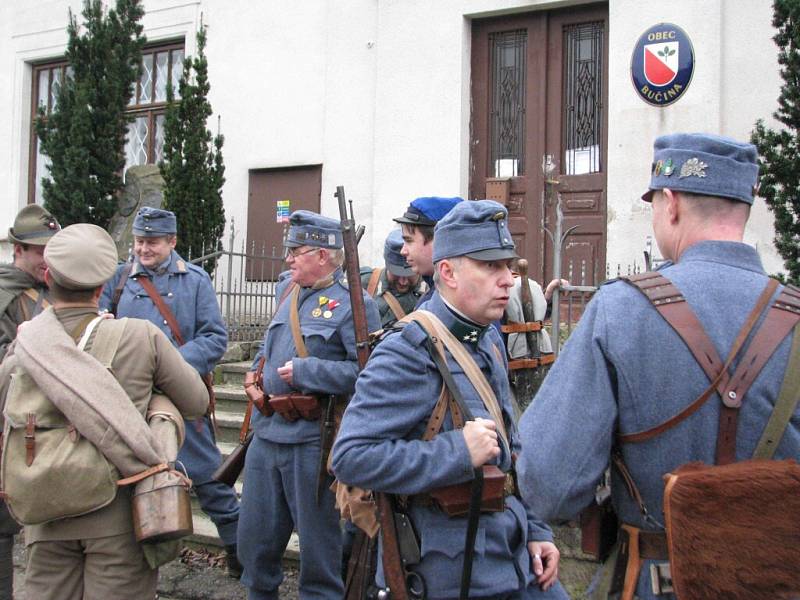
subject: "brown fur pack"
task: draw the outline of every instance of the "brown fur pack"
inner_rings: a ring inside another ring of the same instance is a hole
[[[767,600],[800,598],[800,466],[794,461],[749,460],[722,466],[710,466],[700,463],[690,463],[665,476],[664,506],[673,583],[677,597],[681,600],[729,599]]]

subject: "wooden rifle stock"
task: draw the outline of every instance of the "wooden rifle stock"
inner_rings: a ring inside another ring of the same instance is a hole
[[[348,282],[355,333],[357,357],[359,369],[363,369],[369,357],[369,334],[360,275],[357,233],[352,213],[348,216],[344,187],[338,185],[335,196],[338,200],[345,255],[345,270]],[[392,600],[408,600],[408,592],[402,565],[391,496],[384,493],[376,493],[379,520],[383,544],[383,563],[385,580],[390,591]]]
[[[253,402],[248,396],[248,401],[246,411],[240,431],[239,443],[214,472],[211,478],[231,487],[233,487],[244,466],[246,454],[253,437],[253,433],[250,429],[250,423],[253,406]],[[255,373],[255,385],[260,389],[262,386],[262,379],[265,362],[264,356],[262,357]]]
[[[528,279],[528,262],[525,258],[518,261],[517,267],[521,280],[521,298],[523,317],[526,323],[535,322],[534,308],[530,283]],[[528,354],[534,358],[540,358],[540,353],[539,344],[536,335],[533,331],[527,331],[525,334],[528,347]]]

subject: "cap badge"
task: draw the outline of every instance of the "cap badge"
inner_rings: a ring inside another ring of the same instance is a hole
[[[505,213],[501,212],[497,212],[492,216],[492,220],[497,221],[499,221],[505,218]]]
[[[668,177],[672,175],[674,171],[674,165],[671,157],[664,162],[663,171],[664,176]]]
[[[654,163],[653,168],[653,175],[657,176],[661,176],[660,175],[663,169],[663,160],[659,160]]]
[[[706,175],[705,169],[709,166],[695,157],[688,160],[681,166],[679,178],[694,176],[705,179]]]

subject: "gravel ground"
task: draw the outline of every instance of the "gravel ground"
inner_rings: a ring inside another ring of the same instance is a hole
[[[182,557],[160,568],[159,573],[158,600],[246,600],[246,590],[239,582],[227,576],[223,556],[203,551],[184,550]],[[24,583],[25,550],[22,541],[18,538],[14,548],[14,600],[35,600],[26,597]],[[295,564],[285,564],[285,578],[280,589],[280,598],[287,600],[298,600],[298,571]]]

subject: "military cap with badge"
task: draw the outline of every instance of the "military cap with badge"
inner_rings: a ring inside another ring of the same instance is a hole
[[[331,249],[341,249],[343,245],[342,236],[339,222],[335,220],[310,211],[298,210],[292,213],[289,220],[289,230],[283,246],[290,248],[304,246],[310,246]]]
[[[36,204],[30,204],[21,209],[17,215],[13,225],[8,231],[8,239],[11,243],[33,245],[45,245],[61,229],[58,222],[49,211]]]
[[[508,212],[504,206],[492,200],[464,201],[454,207],[434,228],[433,262],[435,263],[446,258],[464,256],[483,261],[503,260],[516,258],[515,245],[508,226]]]
[[[728,198],[752,205],[757,189],[758,166],[756,148],[752,144],[739,142],[731,138],[711,134],[697,133],[677,133],[658,137],[654,143],[654,154],[649,189],[641,198],[650,203],[654,191],[668,188],[674,191]]]
[[[147,206],[141,208],[136,215],[132,228],[133,235],[141,237],[161,237],[177,234],[177,223],[175,214],[167,210]]]

